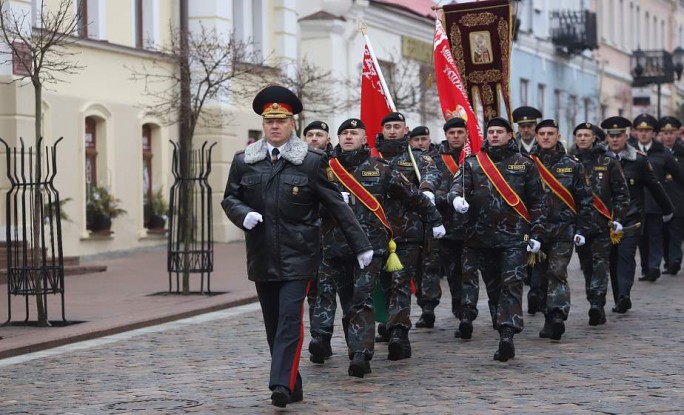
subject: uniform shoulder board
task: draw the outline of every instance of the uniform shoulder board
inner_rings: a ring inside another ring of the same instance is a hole
[[[313,153],[319,155],[325,155],[325,152],[319,149],[314,148],[312,147],[308,147],[308,152]]]
[[[244,149],[237,151],[235,154],[235,156],[238,156],[245,153],[245,150]]]
[[[636,153],[639,155],[646,157],[647,157],[647,154],[638,149],[636,149]]]
[[[390,163],[385,159],[379,156],[371,156],[370,159],[374,160],[380,163],[385,165],[389,165]]]

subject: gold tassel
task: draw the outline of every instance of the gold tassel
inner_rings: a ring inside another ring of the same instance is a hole
[[[426,89],[428,89],[432,88],[433,83],[432,74],[433,73],[429,73],[428,78],[426,80]]]
[[[624,233],[623,231],[617,232],[615,232],[612,228],[610,231],[610,239],[612,244],[615,245],[619,244]]]
[[[398,256],[396,253],[396,244],[394,240],[390,238],[388,245],[389,251],[389,255],[384,268],[385,271],[390,272],[398,271],[403,269],[403,265],[402,265]]]
[[[547,257],[545,253],[542,251],[537,252],[539,253],[529,253],[527,263],[528,266],[534,266],[538,263],[545,261]]]

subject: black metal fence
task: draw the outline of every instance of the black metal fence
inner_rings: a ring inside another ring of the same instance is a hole
[[[11,296],[24,296],[26,308],[25,322],[29,321],[29,300],[31,296],[44,307],[45,321],[47,321],[47,294],[59,294],[61,298],[61,318],[66,323],[64,295],[64,274],[60,198],[58,190],[54,186],[54,179],[57,173],[56,148],[62,138],[58,139],[53,146],[46,146],[39,156],[36,150],[42,147],[42,138],[38,140],[36,148],[30,147],[26,148],[22,138],[18,147],[11,147],[0,137],[0,142],[4,145],[6,154],[6,174],[11,186],[7,192],[5,200],[6,218],[6,247],[8,310],[8,320],[3,324],[8,324],[12,321]]]
[[[172,142],[173,148],[172,171],[174,178],[174,183],[171,188],[169,204],[170,212],[168,234],[167,267],[169,275],[169,292],[173,292],[173,277],[175,273],[175,291],[180,293],[180,278],[185,273],[200,274],[200,293],[211,294],[210,277],[213,270],[212,199],[212,190],[207,179],[211,171],[211,153],[216,142],[207,148],[208,143],[205,141],[199,150],[193,150],[189,156],[189,164],[190,170],[185,178],[181,171],[181,149],[176,143]],[[191,227],[184,227],[181,219],[188,214],[192,219]],[[183,190],[187,185],[189,198],[186,202]],[[187,205],[187,211],[182,213],[182,209]]]

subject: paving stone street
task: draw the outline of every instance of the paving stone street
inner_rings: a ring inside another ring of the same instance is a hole
[[[491,360],[499,339],[489,322],[484,292],[480,299],[480,318],[476,319],[473,340],[455,340],[452,333],[458,325],[445,305],[450,303],[445,280],[443,304],[438,309],[435,329],[412,329],[413,358],[397,362],[386,361],[386,345],[378,345],[372,364],[373,373],[360,380],[347,376],[347,360],[339,320],[333,341],[334,357],[318,367],[308,361],[308,324],[300,368],[304,381],[304,401],[280,410],[271,406],[267,388],[269,355],[258,305],[252,304],[176,322],[68,346],[36,354],[0,360],[0,414],[260,414],[283,413],[325,414],[452,414],[531,413],[584,414],[683,413],[684,398],[684,276],[664,276],[654,283],[637,282],[633,291],[634,309],[622,316],[609,312],[613,302],[609,300],[606,326],[588,327],[586,302],[575,258],[571,264],[572,308],[566,334],[559,343],[537,337],[544,317],[525,315],[525,331],[515,337],[516,359],[503,363]],[[413,306],[414,323],[420,310]]]

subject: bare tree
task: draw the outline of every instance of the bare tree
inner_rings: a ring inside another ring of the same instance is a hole
[[[181,2],[181,28],[172,30],[170,43],[157,48],[158,57],[140,67],[129,68],[132,80],[144,82],[145,92],[152,98],[151,105],[146,107],[146,113],[164,120],[168,125],[179,124],[180,172],[183,185],[180,190],[179,223],[182,229],[184,251],[183,294],[189,294],[189,252],[193,221],[192,189],[185,185],[192,174],[191,156],[193,136],[198,125],[211,128],[227,125],[231,120],[224,112],[207,107],[239,102],[262,87],[269,75],[275,75],[275,71],[265,68],[262,53],[253,42],[240,40],[234,34],[226,35],[200,24],[197,31],[189,31],[187,27],[187,3]]]
[[[291,90],[299,97],[303,104],[304,110],[297,118],[297,131],[301,132],[311,118],[325,119],[335,112],[347,110],[352,106],[350,101],[342,98],[337,94],[338,87],[342,87],[346,84],[334,76],[332,71],[323,69],[314,62],[305,57],[296,64],[279,64],[281,73],[279,80],[281,84]]]
[[[36,28],[32,24],[30,12],[14,12],[6,0],[0,0],[0,28],[1,40],[9,49],[3,53],[11,55],[3,63],[12,62],[20,68],[19,74],[13,82],[29,79],[34,88],[35,148],[35,177],[40,179],[42,166],[40,140],[42,128],[42,93],[46,84],[61,82],[60,76],[76,74],[82,67],[72,59],[76,53],[68,47],[77,40],[71,36],[77,32],[80,20],[78,11],[72,9],[73,0],[61,0],[56,8],[47,8],[42,0],[39,5],[39,13]],[[40,212],[43,206],[42,191],[37,185],[34,189],[34,206],[32,210],[32,220],[33,244],[31,264],[42,264],[43,251],[37,242],[41,236],[42,226]],[[35,285],[38,321],[42,325],[49,325],[42,290],[42,280],[39,272],[33,275]]]

